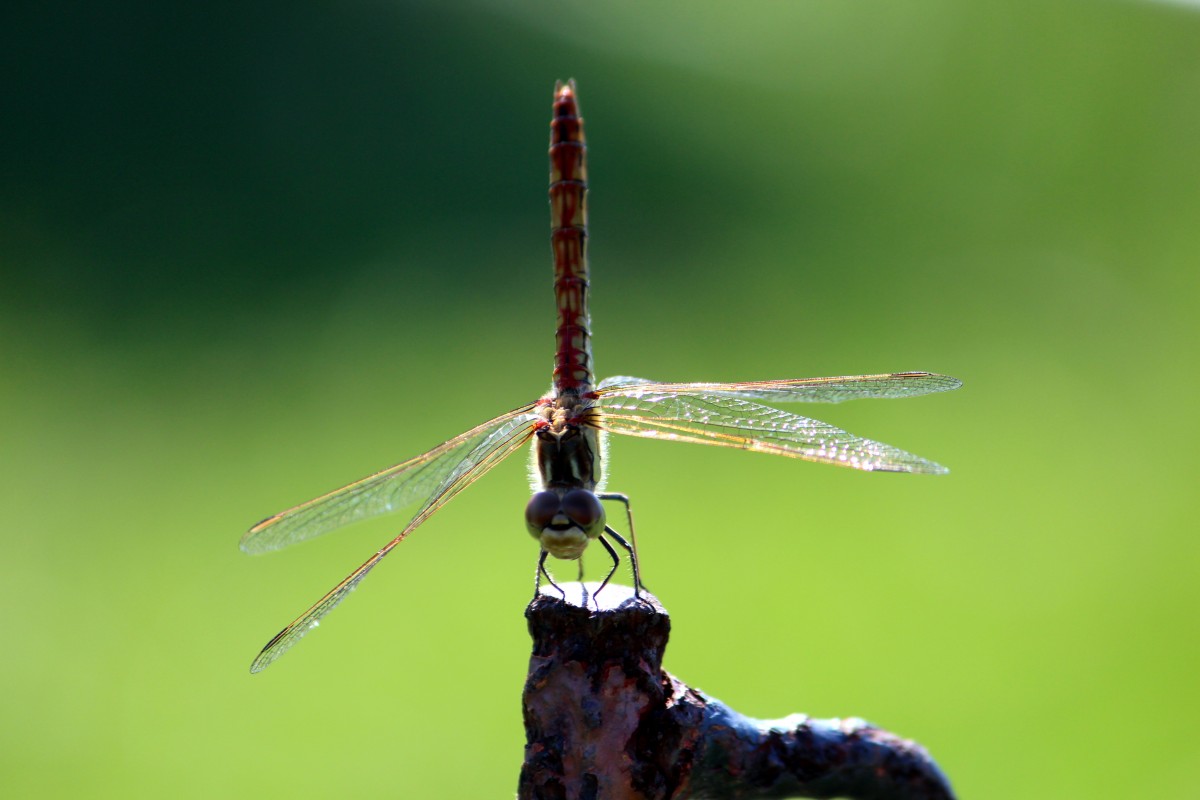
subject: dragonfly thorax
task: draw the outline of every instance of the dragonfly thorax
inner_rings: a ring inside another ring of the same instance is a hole
[[[537,428],[533,443],[535,489],[542,488],[581,488],[595,491],[600,475],[599,448],[600,444],[598,430],[578,421],[562,422],[561,418],[548,421]]]

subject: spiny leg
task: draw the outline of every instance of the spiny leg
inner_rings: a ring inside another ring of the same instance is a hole
[[[620,562],[619,557],[615,550],[605,537],[601,534],[597,538],[609,554],[613,560],[613,565],[599,586],[593,594],[593,597],[597,597],[601,590],[606,586],[618,567]],[[616,532],[606,525],[604,530],[618,539],[617,540],[623,543],[625,541]],[[597,608],[599,611],[599,605],[597,600]],[[635,587],[635,596],[638,590]]]
[[[617,536],[618,541],[631,553],[635,583],[635,590],[649,590],[642,582],[637,565],[636,554],[637,549],[636,534],[632,516],[631,504],[627,495],[613,492],[603,492],[596,495],[599,500],[614,500],[620,502],[625,506],[632,547]]]
[[[535,570],[535,599],[540,592],[541,577],[544,571],[544,563],[548,553],[543,548],[540,552],[537,568]]]
[[[549,551],[542,549],[539,559],[537,570],[535,574],[535,600],[540,592],[540,579],[544,575],[549,584],[559,591],[564,601],[566,600],[566,595],[564,590],[559,586],[555,582],[546,569],[544,565],[549,554]]]
[[[578,565],[578,572],[577,581],[581,587],[582,597],[582,607],[586,609],[588,602],[588,593],[584,581],[584,568],[583,559],[582,555],[577,559]]]
[[[620,535],[617,531],[613,530],[610,526],[606,526],[605,532],[612,536],[620,545],[628,551],[631,564],[631,568],[634,580],[634,594],[635,598],[640,598],[640,590],[644,588],[642,585],[636,552],[633,546]],[[604,542],[610,553],[616,560],[616,553],[601,535],[600,540]]]

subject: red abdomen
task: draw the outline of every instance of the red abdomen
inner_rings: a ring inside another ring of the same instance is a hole
[[[557,396],[568,390],[587,392],[594,382],[592,370],[588,306],[588,269],[586,255],[586,144],[573,82],[556,84],[549,150],[550,170],[551,239],[555,274],[554,289],[557,307],[556,353],[553,380]]]

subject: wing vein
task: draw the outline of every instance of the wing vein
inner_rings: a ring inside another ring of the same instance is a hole
[[[254,526],[244,535],[240,547],[246,553],[264,553],[313,538],[346,525],[383,514],[392,513],[422,501],[437,490],[447,475],[452,473],[458,463],[457,457],[514,420],[531,419],[532,404],[513,410],[481,424],[416,457],[373,474],[275,515]]]
[[[376,565],[415,529],[461,491],[527,442],[532,433],[527,420],[517,417],[497,429],[456,466],[455,470],[444,478],[438,488],[401,532],[351,573],[303,614],[283,629],[266,644],[251,666],[251,672],[256,673],[263,670],[293,646],[354,590]]]

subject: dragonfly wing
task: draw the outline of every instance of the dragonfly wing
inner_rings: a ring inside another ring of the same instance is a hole
[[[465,432],[419,456],[376,473],[339,489],[270,517],[254,526],[243,536],[240,546],[244,552],[256,554],[276,550],[357,521],[403,509],[427,498],[437,490],[468,454],[499,431],[507,430],[510,425],[530,423],[535,417],[530,413],[531,405],[509,412]]]
[[[885,374],[723,383],[656,383],[637,378],[619,377],[604,379],[597,391],[599,395],[634,397],[650,392],[656,394],[701,394],[720,395],[771,402],[819,402],[834,403],[863,398],[900,398],[952,390],[961,386],[961,381],[949,376],[923,372],[904,372]]]
[[[415,529],[457,494],[526,443],[532,434],[535,415],[515,412],[502,418],[503,422],[491,426],[482,438],[474,437],[475,446],[442,474],[442,480],[402,532],[350,574],[308,610],[271,639],[252,663],[251,673],[260,672],[282,655],[312,629],[352,591],[382,559]]]
[[[620,393],[633,387],[651,384],[655,384],[652,380],[627,376],[610,376],[601,380],[597,388],[598,393],[610,392],[615,393]]]
[[[643,384],[625,392],[600,392],[600,428],[613,433],[650,438],[708,444],[769,453],[863,470],[938,474],[948,472],[940,465],[892,446],[853,435],[829,424],[745,400],[730,393],[693,392],[685,394],[670,388],[660,391],[661,384]]]

